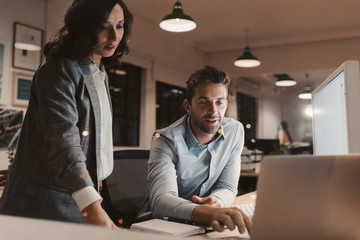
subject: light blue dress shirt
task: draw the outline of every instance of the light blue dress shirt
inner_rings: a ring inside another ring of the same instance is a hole
[[[168,127],[155,132],[152,138],[150,157],[148,165],[148,188],[147,192],[150,202],[152,214],[156,218],[171,217],[175,217],[187,220],[191,220],[192,213],[197,204],[191,202],[191,196],[196,195],[203,197],[211,195],[217,197],[223,207],[227,207],[231,205],[235,198],[237,193],[237,189],[241,166],[241,154],[244,143],[244,132],[242,124],[235,120],[228,118],[224,118],[221,127],[221,132],[215,140],[205,145],[199,144],[191,129],[188,115],[186,115]]]

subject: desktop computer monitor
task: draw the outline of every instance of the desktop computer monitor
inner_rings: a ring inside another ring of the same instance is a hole
[[[359,60],[350,60],[345,62],[337,69],[323,82],[313,91],[312,96],[313,118],[313,133],[314,155],[342,155],[354,153],[360,153],[360,64]]]

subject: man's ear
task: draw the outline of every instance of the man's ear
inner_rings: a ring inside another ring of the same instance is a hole
[[[187,113],[190,113],[191,108],[191,104],[190,103],[186,98],[183,102],[184,109],[185,109]]]

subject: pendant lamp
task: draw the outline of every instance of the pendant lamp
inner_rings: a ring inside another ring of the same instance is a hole
[[[308,86],[307,85],[304,89],[304,91],[298,95],[298,98],[301,99],[311,99],[312,97],[311,92],[312,92],[310,87]]]
[[[278,78],[278,79],[275,83],[276,86],[282,86],[284,87],[289,86],[293,86],[297,84],[297,82],[287,74],[285,73],[281,74],[275,74],[274,76]]]
[[[170,14],[164,17],[162,21],[160,22],[159,26],[164,30],[172,32],[185,32],[190,31],[195,29],[197,25],[196,24],[192,18],[188,15],[184,14],[181,3],[177,0],[174,5],[173,12]]]
[[[312,92],[311,88],[308,83],[309,74],[306,74],[307,82],[307,84],[304,89],[303,92],[298,95],[298,98],[301,99],[311,99],[312,97],[311,92]]]
[[[252,54],[249,45],[248,35],[249,35],[247,30],[246,33],[246,46],[244,50],[243,55],[239,57],[235,60],[234,65],[238,67],[242,67],[246,68],[255,67],[259,66],[261,63],[259,59],[253,55]]]

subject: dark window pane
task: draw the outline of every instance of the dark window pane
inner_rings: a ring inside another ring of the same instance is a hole
[[[140,102],[141,80],[141,68],[130,64],[122,63],[121,66],[106,68],[109,76],[109,85],[113,111],[113,130],[114,146],[139,146],[139,133],[140,111]]]
[[[185,98],[185,88],[180,87],[160,82],[156,82],[156,103],[157,107],[156,112],[156,127],[157,129],[166,127],[180,118],[187,113],[183,107],[183,101]]]
[[[237,93],[237,106],[238,120],[244,125],[245,135],[245,144],[246,146],[250,140],[256,138],[256,134],[257,112],[257,105],[256,98],[241,93]]]
[[[127,116],[131,118],[139,118],[140,99],[140,95],[138,91],[129,90],[128,92],[127,101]]]

